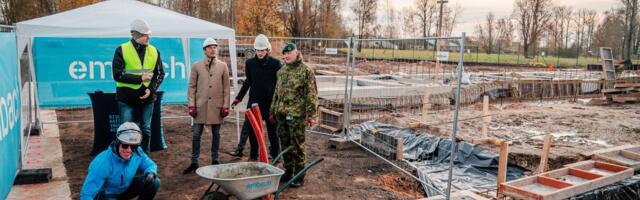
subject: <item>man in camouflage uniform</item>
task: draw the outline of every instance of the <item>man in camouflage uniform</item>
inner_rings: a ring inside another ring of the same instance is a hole
[[[305,139],[305,123],[310,126],[313,125],[316,112],[317,102],[317,88],[315,79],[315,75],[312,69],[302,62],[302,56],[294,43],[287,43],[282,50],[284,57],[285,65],[278,72],[275,93],[273,97],[270,113],[271,113],[270,120],[276,120],[276,131],[279,135],[283,148],[290,146],[294,147],[284,155],[284,166],[286,170],[280,181],[287,181],[304,168],[306,156],[304,143]],[[304,175],[290,185],[293,187],[299,187],[303,185],[304,181]]]

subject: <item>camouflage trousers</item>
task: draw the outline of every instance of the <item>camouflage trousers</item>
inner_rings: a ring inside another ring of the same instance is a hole
[[[293,117],[287,118],[286,115],[280,115],[276,117],[276,124],[277,132],[280,138],[283,150],[289,146],[293,148],[283,155],[285,170],[286,168],[285,174],[282,178],[286,180],[290,179],[304,168],[306,157],[304,141],[305,143],[305,132],[306,120],[298,117]],[[302,175],[301,179],[305,178]]]

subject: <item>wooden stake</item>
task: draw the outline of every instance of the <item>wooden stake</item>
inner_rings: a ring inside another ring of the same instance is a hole
[[[395,141],[397,141],[396,152],[396,160],[400,160],[399,161],[403,160],[403,152],[404,148],[403,144],[403,140],[404,139],[400,138]]]
[[[423,98],[422,113],[422,118],[421,122],[426,124],[427,122],[427,113],[431,108],[431,103],[430,90],[429,86],[426,81],[425,84],[425,86]]]
[[[482,128],[482,138],[487,138],[488,127],[490,123],[492,117],[488,116],[489,112],[489,96],[487,95],[486,94],[483,98],[483,116],[484,122]]]
[[[506,182],[507,163],[508,161],[508,144],[506,141],[498,140],[497,139],[496,144],[500,145],[499,160],[498,170],[497,183],[499,189],[501,184]],[[501,195],[499,194],[498,194],[499,197]],[[500,193],[500,189],[499,192]]]
[[[544,138],[543,150],[542,151],[541,159],[538,172],[541,173],[545,172],[548,168],[548,158],[551,145],[553,139],[551,133],[547,133]]]

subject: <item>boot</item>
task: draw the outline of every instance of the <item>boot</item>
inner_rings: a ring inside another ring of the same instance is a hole
[[[183,174],[188,174],[194,172],[199,167],[197,163],[191,163],[191,165],[183,171]]]
[[[217,160],[212,160],[212,165],[217,165],[221,163]]]
[[[238,157],[242,157],[243,155],[242,151],[236,150],[234,151],[233,151],[229,153],[231,156]]]
[[[296,180],[293,182],[292,182],[290,186],[294,188],[301,187],[304,185],[304,176],[300,177]]]

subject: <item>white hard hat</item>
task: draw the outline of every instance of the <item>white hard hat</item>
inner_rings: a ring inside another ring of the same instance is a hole
[[[214,39],[210,37],[208,38],[206,38],[203,43],[202,48],[205,48],[211,45],[213,45],[218,46],[218,45],[215,39]]]
[[[139,19],[135,19],[131,24],[131,31],[135,31],[143,34],[147,34],[147,35],[151,34],[151,30],[149,25],[145,20]]]
[[[259,50],[271,49],[271,45],[267,37],[263,34],[260,34],[255,38],[254,43],[254,49]]]
[[[138,145],[140,144],[142,140],[142,136],[140,128],[134,123],[130,122],[127,122],[123,123],[118,127],[116,136],[120,143],[125,144],[134,145]]]

